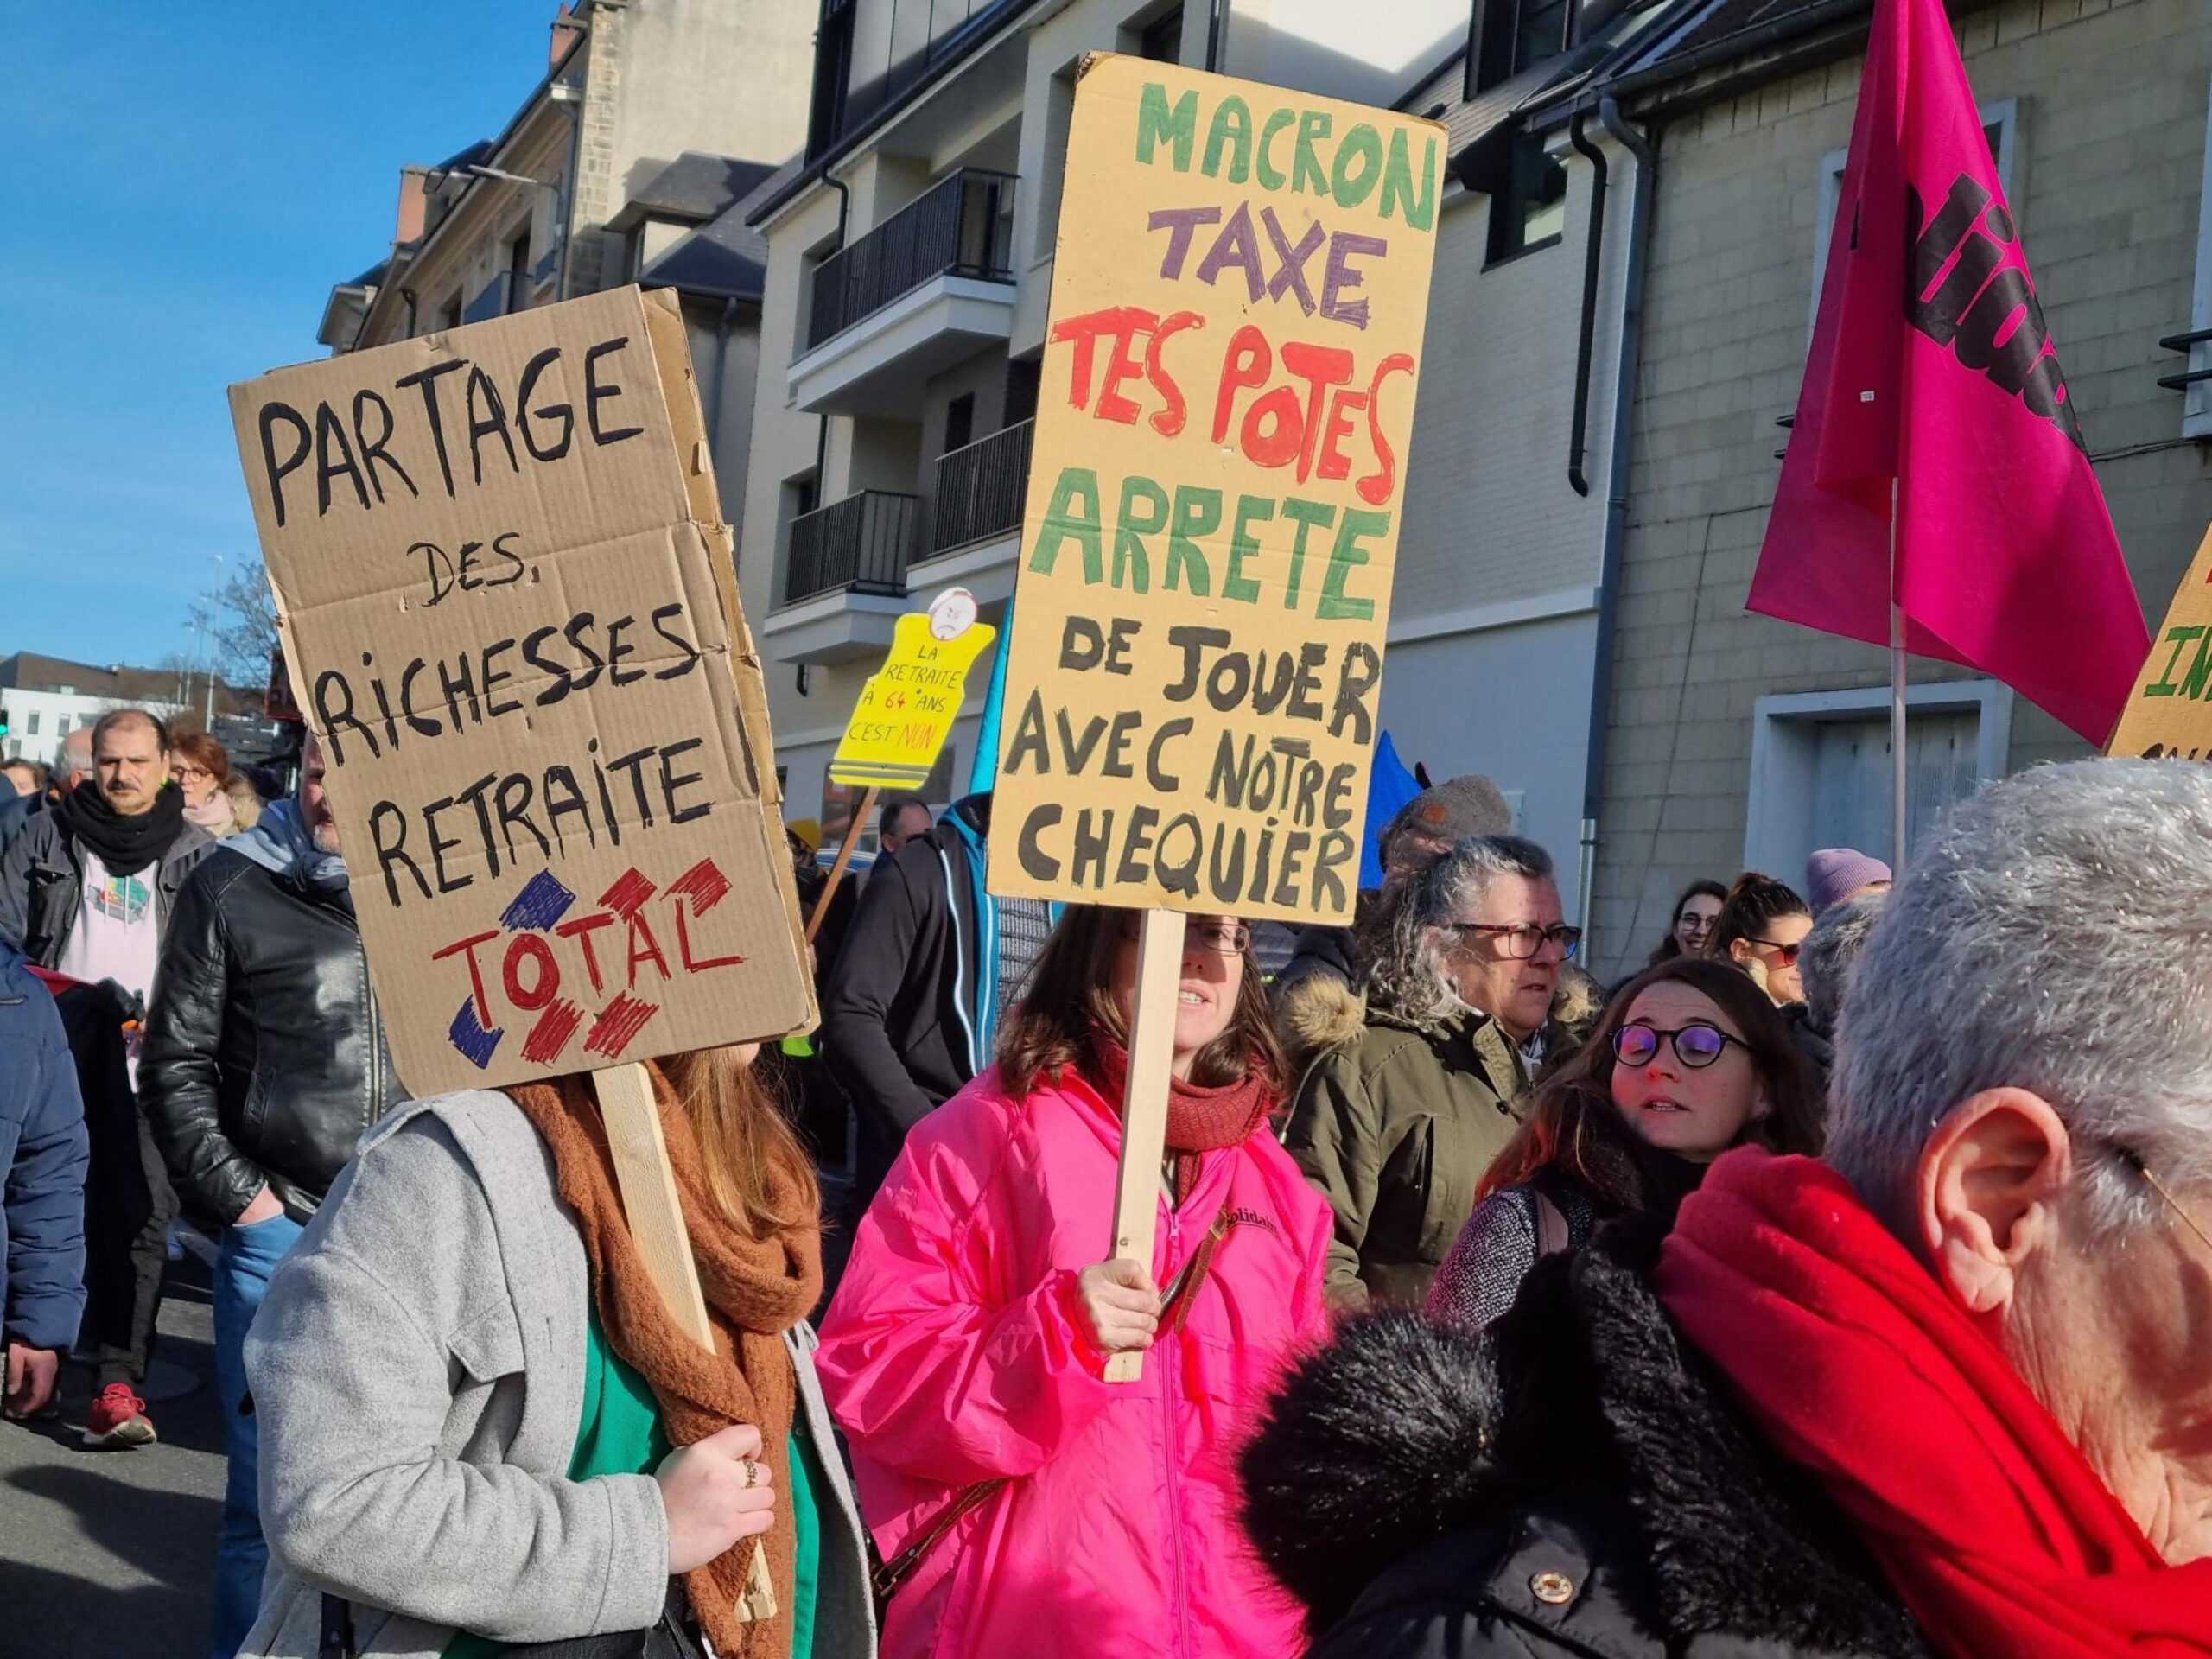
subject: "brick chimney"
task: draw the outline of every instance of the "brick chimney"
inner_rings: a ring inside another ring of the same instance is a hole
[[[419,167],[405,167],[402,170],[394,238],[395,245],[410,244],[419,239],[424,232],[426,208],[425,169]]]
[[[563,0],[551,26],[548,71],[557,66],[576,40],[587,32],[587,24],[577,15],[573,0]]]

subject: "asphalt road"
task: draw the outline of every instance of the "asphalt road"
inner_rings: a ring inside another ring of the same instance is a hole
[[[92,1382],[88,1366],[65,1366],[61,1421],[33,1425],[0,1421],[0,1659],[205,1659],[225,1465],[213,1370],[212,1318],[205,1267],[190,1256],[172,1267],[156,1351],[156,1386],[198,1383],[180,1397],[149,1404],[161,1440],[149,1447],[114,1452],[90,1450],[79,1440]]]

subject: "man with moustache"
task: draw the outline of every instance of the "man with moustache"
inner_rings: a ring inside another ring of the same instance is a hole
[[[86,1202],[86,1335],[96,1349],[95,1399],[85,1433],[87,1445],[113,1448],[143,1446],[156,1438],[137,1390],[147,1376],[167,1262],[166,1234],[176,1202],[135,1103],[139,1028],[156,979],[161,944],[183,883],[215,843],[183,816],[183,795],[171,782],[168,729],[152,713],[132,707],[105,714],[90,733],[91,770],[15,839],[0,865],[0,935],[37,965],[76,983],[58,995],[79,1072],[92,1151]]]
[[[186,1209],[221,1238],[213,1288],[216,1373],[226,1425],[229,1467],[216,1586],[213,1656],[229,1659],[251,1628],[267,1559],[257,1503],[257,1421],[245,1408],[244,1339],[271,1276],[314,1214],[365,1129],[406,1097],[385,1046],[324,779],[321,746],[308,736],[297,794],[268,807],[254,830],[227,840],[186,885],[166,940],[141,1071],[141,1100]]]

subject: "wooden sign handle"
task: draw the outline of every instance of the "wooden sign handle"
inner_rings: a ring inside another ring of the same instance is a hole
[[[823,924],[830,904],[852,857],[861,826],[874,808],[880,789],[872,785],[866,789],[854,811],[825,887],[817,901],[807,925],[804,939],[811,945]]]
[[[1149,1273],[1155,1244],[1185,918],[1182,912],[1156,910],[1143,912],[1122,1115],[1122,1135],[1117,1179],[1112,1256],[1137,1262]],[[1109,1357],[1103,1376],[1109,1382],[1134,1382],[1142,1376],[1142,1351],[1128,1350]]]
[[[712,1353],[714,1338],[649,1074],[642,1065],[630,1064],[595,1071],[592,1077],[611,1151],[626,1219],[646,1271],[680,1328]],[[774,1618],[777,1609],[772,1583],[760,1544],[756,1541],[736,1613],[743,1622]]]

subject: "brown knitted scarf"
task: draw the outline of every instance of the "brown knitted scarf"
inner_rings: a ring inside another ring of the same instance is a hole
[[[685,1578],[691,1602],[706,1633],[723,1659],[789,1659],[796,1556],[787,1448],[796,1404],[796,1380],[781,1333],[803,1319],[820,1296],[821,1282],[819,1224],[809,1223],[756,1243],[729,1220],[710,1195],[691,1123],[658,1069],[649,1065],[676,1182],[717,1344],[708,1355],[675,1320],[649,1276],[626,1224],[607,1140],[589,1080],[576,1076],[514,1086],[509,1090],[554,1154],[560,1194],[576,1213],[591,1270],[594,1303],[609,1343],[652,1387],[671,1443],[685,1446],[738,1421],[757,1426],[778,1494],[774,1528],[763,1540],[778,1609],[773,1618],[741,1621],[735,1614],[755,1545],[750,1538]],[[791,1176],[779,1171],[772,1183],[771,1205],[785,1213],[798,1207]]]

